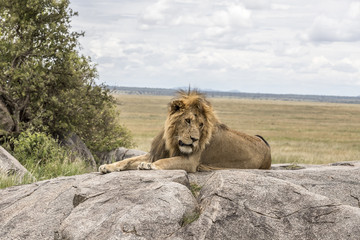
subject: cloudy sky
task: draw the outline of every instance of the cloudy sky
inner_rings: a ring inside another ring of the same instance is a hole
[[[360,96],[360,1],[334,0],[240,0],[109,0],[72,0],[71,9],[79,12],[79,16],[73,18],[72,25],[75,31],[81,30],[85,31],[85,37],[81,39],[82,53],[91,57],[93,61],[98,64],[99,78],[98,82],[110,85],[148,87],[174,88],[187,86],[224,91],[233,90],[244,92],[308,94]]]

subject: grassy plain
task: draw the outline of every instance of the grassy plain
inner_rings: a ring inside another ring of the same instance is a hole
[[[233,99],[227,98],[208,98],[212,103],[220,121],[232,128],[253,135],[261,135],[271,144],[273,163],[295,163],[320,164],[343,161],[360,160],[360,105],[308,102],[298,102],[266,100]],[[152,140],[162,127],[166,118],[167,104],[173,97],[161,96],[131,95],[114,95],[121,113],[121,122],[131,130],[138,149],[149,151]]]

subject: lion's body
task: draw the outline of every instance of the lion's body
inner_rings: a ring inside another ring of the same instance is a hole
[[[115,171],[138,169],[182,169],[188,172],[229,168],[254,169],[269,169],[271,165],[271,157],[270,148],[267,142],[261,136],[252,136],[230,129],[223,124],[221,124],[215,115],[211,105],[204,96],[195,91],[187,93],[181,92],[180,98],[173,100],[170,104],[168,116],[164,128],[154,139],[151,148],[150,153],[145,155],[110,164],[100,166],[99,171],[103,173]]]
[[[214,133],[210,143],[203,152],[200,160],[201,164],[209,167],[226,168],[255,169],[269,169],[271,165],[271,158],[270,149],[266,143],[261,138],[256,136],[252,136],[224,127],[218,127],[217,131]]]

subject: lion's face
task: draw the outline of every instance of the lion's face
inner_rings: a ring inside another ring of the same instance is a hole
[[[164,136],[166,141],[166,146],[168,150],[173,153],[178,152],[185,155],[189,155],[203,150],[206,144],[210,141],[214,124],[217,120],[210,104],[204,97],[196,92],[192,92],[187,94],[182,94],[180,98],[172,101],[170,104],[168,117],[165,126],[165,132]]]
[[[178,146],[180,151],[185,154],[190,154],[198,150],[199,146],[199,141],[202,136],[202,129],[204,125],[205,120],[203,116],[199,115],[191,110],[187,110],[189,111],[184,112],[177,125],[177,131],[176,137],[178,141]]]

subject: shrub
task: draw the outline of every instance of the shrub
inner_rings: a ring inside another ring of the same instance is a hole
[[[32,132],[32,130],[27,130],[19,135],[18,139],[12,139],[11,142],[13,149],[12,154],[34,177],[36,181],[41,180],[58,177],[59,176],[70,176],[85,173],[91,170],[86,166],[85,162],[78,158],[72,161],[70,154],[67,150],[59,145],[58,141],[45,133],[39,132]]]

